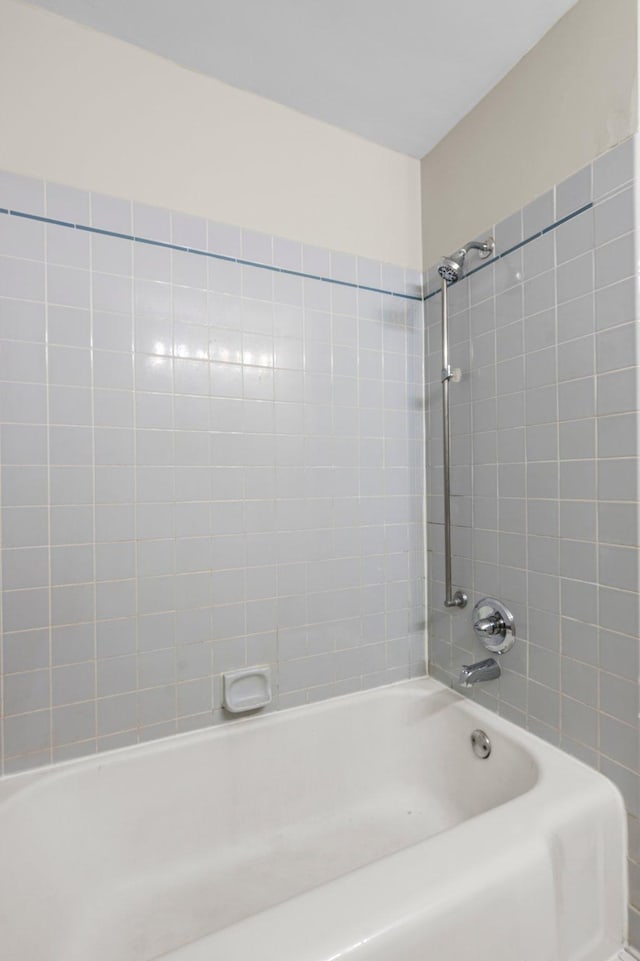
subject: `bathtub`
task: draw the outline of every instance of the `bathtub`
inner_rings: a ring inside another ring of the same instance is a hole
[[[464,961],[607,961],[624,946],[626,906],[624,812],[618,792],[603,776],[427,678],[63,764],[0,780],[0,956],[7,961],[299,961]],[[491,756],[480,760],[471,747],[470,734],[479,727],[492,739]]]

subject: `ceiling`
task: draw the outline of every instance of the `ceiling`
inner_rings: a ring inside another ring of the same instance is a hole
[[[185,67],[209,75],[355,133],[367,139],[415,157],[424,156],[532,47],[577,0],[338,0],[32,0],[37,5],[161,55]]]

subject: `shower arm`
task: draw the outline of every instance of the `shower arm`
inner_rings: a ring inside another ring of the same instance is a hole
[[[467,603],[467,596],[464,592],[459,590],[453,593],[452,584],[452,558],[451,535],[450,500],[450,431],[449,408],[449,382],[453,375],[449,362],[448,306],[447,299],[447,292],[448,284],[446,278],[442,276],[441,287],[442,292],[441,303],[442,365],[441,378],[442,388],[443,432],[443,468],[444,490],[444,542],[445,564],[445,607],[449,608],[453,607],[464,608]]]
[[[484,259],[494,252],[494,243],[493,238],[490,238],[486,241],[472,241],[467,243],[463,249],[464,249],[467,254],[470,250],[475,250],[479,252],[482,259]]]

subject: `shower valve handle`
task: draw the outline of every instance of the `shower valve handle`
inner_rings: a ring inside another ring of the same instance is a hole
[[[472,622],[474,631],[486,649],[493,653],[501,654],[510,650],[515,641],[515,627],[513,615],[506,606],[494,598],[484,598],[475,605],[472,616]]]
[[[493,636],[498,635],[502,637],[506,636],[506,624],[497,612],[495,615],[480,619],[474,623],[474,630],[479,634]]]

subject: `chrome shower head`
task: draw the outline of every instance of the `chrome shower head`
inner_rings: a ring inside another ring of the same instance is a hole
[[[441,277],[449,283],[453,283],[459,279],[461,275],[466,253],[466,249],[462,249],[448,257],[444,257],[441,264],[438,268],[438,272]]]
[[[470,250],[477,250],[481,259],[485,259],[493,253],[495,248],[494,239],[491,237],[482,242],[476,241],[472,241],[462,248],[450,255],[442,259],[442,263],[438,268],[439,275],[448,283],[453,283],[458,280],[462,276],[465,259]]]

